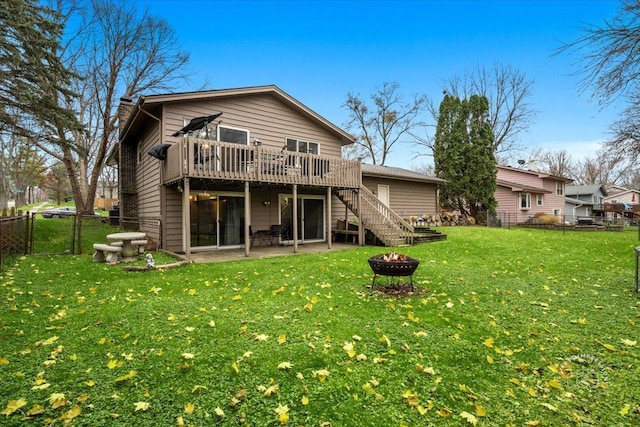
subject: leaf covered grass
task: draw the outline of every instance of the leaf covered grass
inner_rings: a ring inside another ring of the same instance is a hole
[[[419,292],[407,297],[393,297],[368,290],[372,274],[366,259],[386,249],[371,247],[317,254],[209,264],[194,264],[176,269],[135,272],[92,262],[90,256],[34,256],[21,259],[0,278],[0,334],[0,407],[3,426],[19,426],[68,421],[76,425],[101,425],[404,426],[429,425],[640,425],[640,353],[639,349],[640,295],[633,292],[635,232],[603,232],[595,233],[516,229],[508,230],[479,228],[444,228],[448,240],[400,249],[422,261],[414,276]]]

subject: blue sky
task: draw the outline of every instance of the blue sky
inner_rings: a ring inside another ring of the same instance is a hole
[[[559,0],[515,1],[359,0],[289,1],[137,0],[138,6],[147,7],[152,14],[166,19],[175,30],[182,46],[190,52],[195,75],[189,86],[181,87],[175,91],[187,91],[201,88],[215,89],[274,84],[338,126],[345,125],[349,113],[342,107],[349,92],[359,93],[366,100],[382,82],[396,82],[407,99],[413,94],[424,94],[439,104],[442,94],[442,81],[456,75],[464,75],[480,65],[489,68],[496,62],[516,68],[534,81],[531,105],[538,113],[529,131],[520,136],[522,145],[529,148],[565,149],[577,159],[593,153],[607,136],[608,126],[622,107],[613,105],[602,111],[588,93],[580,93],[575,56],[551,56],[561,44],[576,39],[587,25],[600,25],[618,12],[619,2],[612,0]],[[413,159],[416,148],[408,144],[395,148],[388,165],[408,168],[430,161],[425,158]]]

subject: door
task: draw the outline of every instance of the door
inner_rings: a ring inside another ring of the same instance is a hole
[[[191,194],[190,199],[191,241],[191,248],[210,249],[225,247],[237,247],[243,243],[244,219],[244,197],[231,195],[214,195],[204,192]]]
[[[319,242],[325,240],[325,199],[321,196],[299,196],[297,202],[297,219],[298,243],[311,242]],[[289,195],[281,195],[279,199],[280,201],[280,218],[282,226],[282,240],[285,242],[293,240],[293,198]]]
[[[379,184],[378,187],[378,199],[387,206],[389,206],[389,186],[387,185],[383,185]]]

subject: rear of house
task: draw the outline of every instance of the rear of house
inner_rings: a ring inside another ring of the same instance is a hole
[[[281,245],[292,245],[295,251],[298,244],[321,242],[331,243],[331,231],[343,209],[358,217],[362,227],[384,236],[380,239],[389,246],[398,243],[414,232],[409,224],[373,192],[387,191],[388,202],[414,209],[417,205],[411,202],[411,194],[422,191],[426,204],[418,209],[436,209],[436,186],[439,181],[421,181],[396,177],[403,185],[384,183],[393,176],[377,177],[379,181],[371,181],[372,191],[365,186],[360,162],[341,158],[341,146],[355,142],[351,136],[275,86],[255,87],[141,97],[136,103],[124,99],[121,105],[120,139],[117,152],[119,168],[120,218],[135,228],[143,229],[165,249],[189,254],[193,251],[244,247],[247,255],[255,233],[276,229],[277,237],[269,240]],[[157,221],[161,227],[146,227],[149,221]],[[337,202],[342,206],[335,214]]]

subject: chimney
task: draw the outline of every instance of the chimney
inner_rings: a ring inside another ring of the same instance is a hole
[[[527,169],[531,171],[538,172],[539,172],[539,169],[536,160],[529,160],[527,165]]]
[[[134,108],[134,104],[132,99],[125,97],[121,97],[117,112],[118,116],[118,128],[121,133],[123,129]]]

